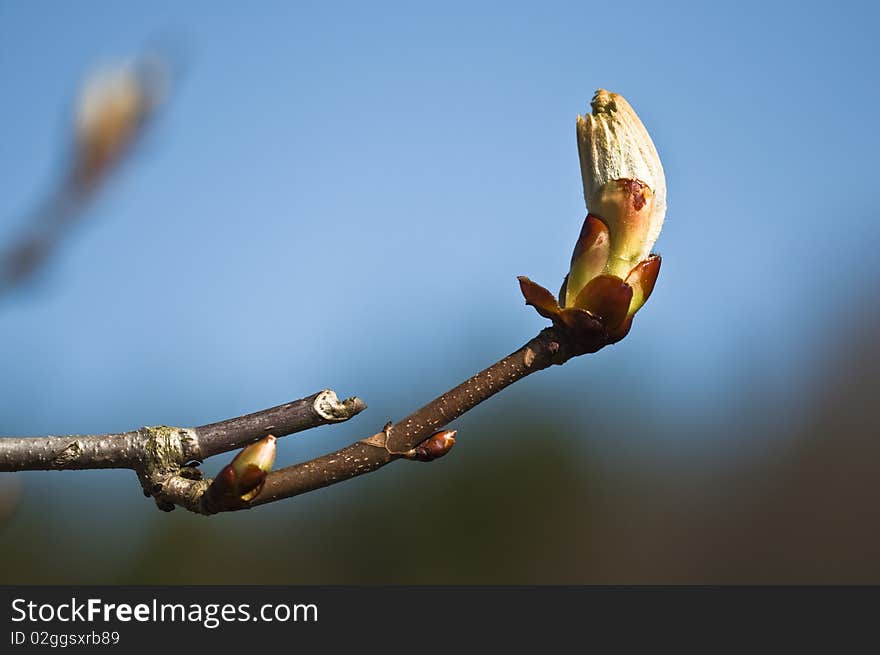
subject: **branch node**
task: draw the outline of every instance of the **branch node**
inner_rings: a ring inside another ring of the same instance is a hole
[[[387,436],[384,431],[375,434],[371,436],[360,440],[359,442],[362,443],[379,448],[386,449],[387,451],[386,441],[387,443]]]
[[[178,505],[190,511],[203,514],[210,514],[202,504],[202,500],[211,481],[202,479],[196,480],[186,476],[173,474],[156,474],[149,480],[142,477],[142,483],[146,496],[152,496],[158,508],[163,511],[170,511]]]
[[[401,450],[392,450],[389,444],[390,437],[394,423],[388,421],[383,428],[382,431],[359,441],[358,442],[383,449],[391,455],[398,456],[409,457],[414,451],[413,449]]]
[[[336,422],[348,420],[365,409],[367,404],[361,399],[357,397],[351,397],[341,401],[338,398],[336,393],[331,389],[327,389],[318,394],[314,401],[313,406],[316,413],[326,420]]]
[[[51,461],[52,466],[61,469],[65,468],[74,461],[79,458],[82,452],[82,447],[78,441],[73,441]]]
[[[151,478],[158,473],[176,473],[184,463],[196,459],[200,459],[198,441],[195,431],[189,429],[162,425],[142,428],[145,438],[144,448],[146,456],[143,463],[144,473],[147,478]]]

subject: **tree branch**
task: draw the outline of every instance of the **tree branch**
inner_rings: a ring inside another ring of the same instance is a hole
[[[0,438],[0,471],[105,468],[128,468],[136,471],[146,496],[152,496],[161,510],[172,510],[176,505],[198,513],[207,514],[244,509],[295,496],[372,472],[400,458],[413,458],[415,449],[439,429],[522,378],[587,351],[567,332],[551,326],[514,352],[425,405],[396,424],[389,424],[380,432],[332,453],[269,473],[259,494],[248,502],[225,499],[219,504],[207,493],[212,481],[204,479],[192,464],[213,455],[241,448],[270,435],[283,436],[324,424],[345,421],[367,407],[358,397],[339,402],[334,391],[326,390],[290,403],[196,428],[148,427],[126,433],[84,436],[16,438]]]
[[[600,146],[622,161],[625,147],[638,147],[641,165],[656,189],[637,179],[610,178],[607,163],[580,158],[585,189],[602,187],[611,194],[603,203],[605,220],[614,219],[612,232],[603,220],[589,213],[572,259],[572,266],[557,300],[549,291],[525,278],[519,278],[525,301],[554,323],[516,351],[443,394],[395,424],[388,423],[382,431],[335,452],[269,473],[275,454],[275,437],[348,419],[365,409],[364,401],[354,397],[341,402],[330,389],[287,404],[195,428],[156,426],[115,434],[0,439],[0,471],[124,468],[135,470],[145,493],[164,511],[179,506],[203,514],[245,509],[304,493],[377,470],[397,459],[433,459],[448,451],[454,441],[453,434],[434,434],[441,428],[515,382],[535,372],[617,342],[628,333],[634,313],[645,303],[653,288],[661,260],[654,254],[639,263],[610,250],[609,235],[625,228],[624,243],[640,243],[646,257],[662,223],[665,210],[665,180],[653,143],[625,100],[600,89],[591,105],[608,122],[604,106],[622,106],[632,133]],[[101,79],[86,87],[76,122],[74,154],[68,174],[54,195],[35,213],[22,236],[7,252],[0,252],[0,294],[21,283],[44,263],[101,185],[136,141],[158,104],[166,79],[162,62],[144,58],[137,66],[121,69],[113,79]],[[245,448],[213,481],[204,479],[195,466],[209,456]],[[626,265],[626,272],[608,266],[613,257]],[[583,123],[579,116],[579,148]],[[656,195],[658,204],[645,204]]]
[[[32,470],[72,470],[118,468],[126,468],[133,469],[140,458],[145,438],[143,431],[137,430],[123,433],[99,435],[82,435],[10,438],[0,438],[0,471],[5,472]]]
[[[195,428],[200,449],[201,459],[240,448],[256,441],[270,434],[280,437],[327,424],[346,421],[365,409],[366,405],[362,399],[354,397],[340,401],[332,390],[325,390],[302,399],[250,414]]]
[[[366,408],[365,403],[357,397],[339,401],[333,390],[324,390],[304,398],[246,415],[194,428],[181,428],[164,426],[148,427],[123,433],[92,435],[55,436],[20,438],[0,438],[0,471],[93,469],[104,468],[128,468],[148,476],[157,471],[165,471],[221,453],[241,448],[269,434],[284,436],[322,425],[348,420]]]
[[[352,444],[338,451],[295,465],[270,472],[260,494],[246,506],[256,506],[291,497],[334,484],[374,471],[404,456],[434,432],[522,378],[555,364],[563,364],[577,353],[566,335],[553,327],[546,329],[519,349],[423,406],[396,424],[387,426],[383,432]]]

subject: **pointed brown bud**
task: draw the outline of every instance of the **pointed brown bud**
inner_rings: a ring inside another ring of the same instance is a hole
[[[455,442],[456,430],[443,430],[435,433],[429,437],[407,453],[406,456],[410,459],[421,461],[432,461],[446,455],[452,448]]]
[[[237,499],[247,502],[256,497],[262,489],[266,476],[271,469],[274,462],[276,447],[276,437],[269,435],[263,439],[248,446],[238,453],[233,460],[220,471],[212,483],[207,492],[214,503],[224,498]]]

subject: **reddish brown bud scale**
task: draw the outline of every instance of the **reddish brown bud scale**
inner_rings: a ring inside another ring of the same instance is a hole
[[[238,490],[239,494],[243,500],[248,501],[257,496],[263,486],[267,473],[251,463],[244,470],[240,476],[238,482]]]
[[[633,320],[633,316],[628,316],[622,323],[621,325],[607,335],[606,345],[610,345],[616,343],[624,338],[629,332],[631,328]]]
[[[617,276],[602,275],[593,279],[581,290],[576,299],[574,305],[591,313],[610,331],[618,327],[627,315],[633,293],[633,289]]]
[[[548,290],[534,282],[525,276],[519,276],[518,278],[521,290],[527,304],[532,305],[540,315],[553,320],[558,316],[560,309],[558,302]]]
[[[257,496],[262,489],[266,477],[274,462],[276,445],[276,439],[273,435],[268,436],[248,446],[238,453],[233,460],[220,471],[213,481],[207,492],[208,497],[215,504],[229,501],[236,502],[241,501],[248,502]]]
[[[575,299],[588,282],[601,273],[606,267],[610,253],[610,244],[608,228],[600,219],[589,213],[585,220],[572,256],[565,297],[560,296],[559,301],[564,307],[576,306]]]
[[[568,273],[563,280],[562,284],[559,291],[558,297],[560,302],[564,303],[564,300],[566,296],[569,276]]]
[[[643,306],[650,296],[654,288],[659,272],[661,264],[661,259],[659,255],[651,255],[649,258],[639,263],[629,274],[626,279],[626,283],[633,288],[633,295],[628,314],[632,316]]]

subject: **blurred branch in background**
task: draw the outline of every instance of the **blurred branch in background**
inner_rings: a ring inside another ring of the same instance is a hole
[[[145,128],[167,94],[168,72],[165,60],[156,55],[144,55],[134,61],[94,73],[84,83],[77,101],[72,122],[72,150],[65,170],[57,186],[26,219],[20,235],[0,253],[0,296],[32,279],[47,264],[70,230],[83,216],[88,205],[140,138]]]

